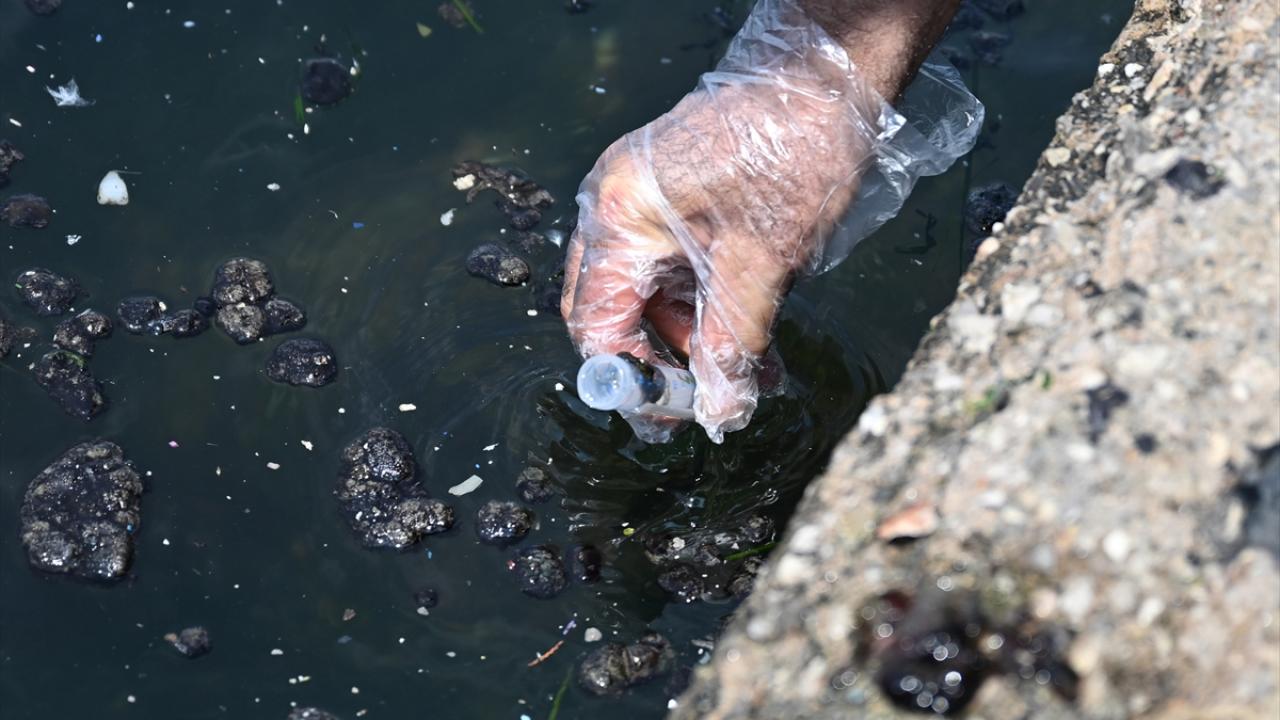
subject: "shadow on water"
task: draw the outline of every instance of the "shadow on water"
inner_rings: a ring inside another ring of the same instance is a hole
[[[469,207],[449,183],[452,164],[470,158],[523,167],[559,199],[541,227],[570,219],[575,185],[610,141],[674,104],[714,58],[749,3],[598,1],[586,14],[568,15],[558,1],[501,4],[472,0],[486,33],[449,27],[427,5],[327,3],[67,3],[56,15],[38,19],[12,0],[0,4],[0,133],[27,153],[5,192],[46,194],[58,212],[45,231],[0,227],[0,275],[40,265],[77,278],[87,291],[84,306],[110,311],[121,297],[147,291],[183,307],[207,290],[217,263],[244,253],[271,266],[279,292],[308,310],[307,334],[328,340],[341,362],[338,382],[316,391],[272,385],[261,369],[276,340],[240,348],[216,331],[183,341],[117,334],[100,344],[89,366],[104,383],[111,407],[88,425],[64,415],[29,377],[27,365],[46,350],[54,322],[29,315],[12,294],[0,294],[4,315],[39,330],[39,342],[0,363],[0,714],[8,718],[283,718],[292,704],[323,706],[343,717],[396,718],[443,711],[456,718],[545,718],[566,671],[589,650],[585,628],[628,642],[650,627],[670,637],[682,665],[699,662],[704,652],[691,642],[711,637],[736,604],[717,591],[708,602],[673,603],[646,552],[656,538],[712,538],[764,515],[774,530],[746,547],[777,537],[804,489],[871,397],[895,383],[931,317],[949,302],[964,261],[961,208],[967,187],[1026,178],[1072,91],[1085,85],[1128,8],[1116,0],[1094,0],[1058,10],[1033,3],[1026,15],[985,28],[1012,33],[1000,63],[976,69],[991,123],[970,164],[921,183],[904,212],[831,273],[796,289],[779,327],[778,345],[790,373],[785,394],[763,401],[755,423],[718,447],[689,432],[667,446],[644,446],[620,420],[584,409],[571,386],[577,362],[557,316],[537,308],[539,287],[500,289],[464,275],[461,263],[475,244],[502,239],[504,219],[486,195]],[[148,476],[132,574],[114,587],[94,587],[32,572],[18,540],[17,510],[29,480],[74,443],[93,437],[111,438]],[[331,496],[341,447],[376,424],[394,427],[411,440],[427,490],[455,504],[459,526],[404,553],[364,551],[351,537]],[[477,543],[472,520],[484,501],[515,499],[514,479],[529,466],[544,468],[558,494],[536,508],[539,525],[522,545],[594,543],[606,558],[602,580],[542,602],[520,594],[505,565],[510,552]],[[353,42],[364,50],[356,93],[339,105],[305,114],[306,134],[292,111],[300,59],[312,56],[323,45],[349,58]],[[558,718],[660,717],[676,689],[659,681],[605,701],[569,687]],[[193,623],[209,628],[214,652],[193,662],[180,657],[160,638]],[[128,208],[97,207],[92,190],[108,169],[132,170]],[[95,106],[56,109],[43,88],[75,77]],[[527,253],[537,281],[554,274],[561,252],[549,243]],[[455,499],[445,491],[474,473],[485,480],[478,491]],[[430,586],[441,602],[423,617],[412,594]],[[527,662],[559,640],[571,620],[564,648],[536,668]]]

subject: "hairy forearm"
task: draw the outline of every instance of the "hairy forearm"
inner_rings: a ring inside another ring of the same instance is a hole
[[[843,46],[857,68],[881,96],[891,101],[900,94],[943,32],[959,6],[961,0],[799,0],[800,7],[835,40]]]

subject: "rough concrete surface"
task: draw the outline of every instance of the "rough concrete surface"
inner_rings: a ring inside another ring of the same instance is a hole
[[[759,582],[673,714],[674,718],[882,718],[903,713],[884,690],[898,688],[900,702],[920,701],[920,679],[965,685],[948,697],[979,718],[1277,718],[1280,714],[1280,270],[1280,32],[1275,1],[1139,0],[1133,18],[1101,63],[1095,85],[1077,95],[1005,226],[983,244],[951,307],[938,317],[896,390],[873,402],[806,497]]]

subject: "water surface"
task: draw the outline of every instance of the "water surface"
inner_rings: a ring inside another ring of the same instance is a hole
[[[561,199],[543,225],[568,219],[577,183],[606,144],[674,104],[723,47],[724,32],[707,18],[714,1],[599,2],[585,15],[567,15],[558,0],[515,3],[475,0],[484,33],[446,26],[429,3],[281,2],[89,2],[71,0],[51,18],[33,17],[15,0],[0,5],[0,133],[27,153],[5,192],[46,194],[58,212],[47,230],[0,228],[0,275],[40,265],[77,278],[88,292],[81,306],[110,311],[123,296],[147,291],[182,307],[207,291],[218,262],[245,253],[270,264],[280,293],[306,307],[310,334],[329,341],[343,365],[338,382],[319,391],[274,385],[261,372],[276,339],[241,348],[217,331],[183,341],[117,334],[100,345],[89,366],[106,387],[111,407],[88,425],[63,414],[32,380],[26,366],[45,350],[54,322],[33,317],[12,294],[0,295],[4,314],[40,330],[40,344],[0,363],[0,707],[8,718],[283,718],[293,704],[318,705],[345,717],[545,718],[566,673],[588,650],[585,627],[628,641],[649,627],[671,638],[684,665],[699,662],[692,640],[712,636],[731,603],[672,604],[634,539],[653,532],[728,525],[753,510],[784,518],[869,398],[895,382],[929,320],[949,301],[964,260],[960,210],[967,188],[998,179],[1021,185],[1073,91],[1086,85],[1129,8],[1117,0],[1092,0],[1058,8],[1039,3],[1010,24],[988,24],[1014,36],[1001,64],[966,70],[993,120],[968,165],[922,183],[900,218],[863,243],[837,271],[797,288],[778,333],[791,381],[787,395],[764,403],[753,425],[717,448],[691,432],[664,448],[639,445],[619,420],[585,410],[571,392],[576,359],[555,314],[537,312],[533,289],[501,289],[464,275],[461,264],[472,246],[499,238],[504,221],[487,196],[468,208],[450,183],[450,165],[469,158],[521,166]],[[19,542],[17,510],[29,479],[74,443],[98,436],[113,439],[149,477],[132,576],[111,588],[90,586],[30,571]],[[460,527],[404,553],[366,551],[350,536],[332,497],[339,448],[375,424],[397,428],[413,443],[426,487],[437,496],[474,472],[486,482],[456,503]],[[514,498],[513,479],[530,463],[547,468],[562,496],[536,508],[541,524],[524,544],[595,542],[609,557],[604,580],[542,602],[520,595],[506,569],[507,552],[475,542],[471,519],[485,500]],[[319,47],[362,64],[357,91],[345,103],[306,115],[306,135],[292,112],[300,61]],[[607,701],[568,688],[559,718],[660,717],[673,690],[659,682]],[[215,651],[190,662],[165,645],[161,635],[193,623],[210,629]],[[109,169],[132,171],[127,209],[96,205],[96,182]],[[94,106],[58,109],[43,89],[74,77]],[[411,595],[422,586],[438,589],[441,605],[422,618]],[[529,255],[540,278],[554,272],[559,254],[550,246]],[[576,623],[558,654],[533,669],[526,663],[556,642],[570,619]],[[450,227],[438,220],[449,208],[460,208]]]

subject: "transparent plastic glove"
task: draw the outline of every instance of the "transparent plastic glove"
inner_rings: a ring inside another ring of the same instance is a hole
[[[757,405],[760,363],[770,345],[775,318],[795,277],[830,269],[847,255],[853,244],[895,214],[919,175],[940,173],[974,144],[983,110],[954,72],[926,65],[919,79],[938,88],[922,94],[924,117],[910,120],[894,111],[861,77],[844,50],[792,0],[760,0],[718,66],[667,114],[620,139],[606,150],[579,188],[580,221],[569,245],[562,311],[581,355],[627,352],[651,362],[664,363],[646,328],[686,355],[697,382],[694,417],[714,442],[747,425]],[[650,442],[666,441],[675,427],[669,419],[627,415],[638,436]]]

